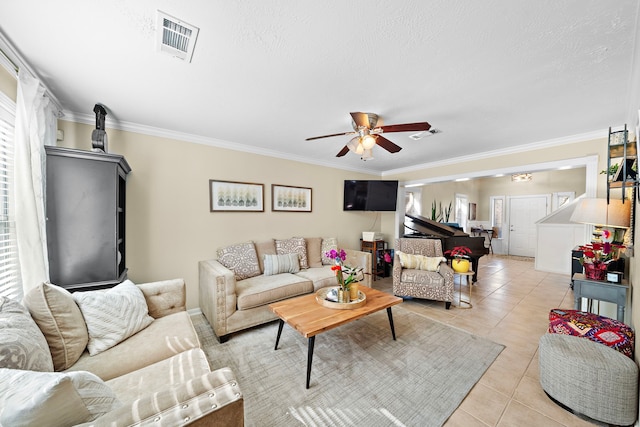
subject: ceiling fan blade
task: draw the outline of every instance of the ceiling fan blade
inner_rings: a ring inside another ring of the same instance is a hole
[[[353,120],[356,125],[356,127],[364,127],[368,129],[370,129],[369,115],[367,113],[357,112],[350,113],[350,114]]]
[[[327,135],[320,136],[307,138],[306,137],[306,141],[314,140],[324,138],[339,136],[348,135],[354,134],[356,132],[345,132],[343,133],[339,133]]]
[[[384,137],[380,135],[375,135],[377,145],[378,145],[391,153],[395,153],[400,151],[402,148]]]
[[[430,129],[431,125],[427,122],[421,122],[417,123],[402,124],[382,126],[381,128],[383,132],[409,132],[426,131]]]
[[[346,146],[335,156],[337,157],[341,157],[345,155],[349,152],[349,148]]]

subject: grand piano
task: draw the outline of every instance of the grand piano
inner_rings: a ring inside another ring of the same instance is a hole
[[[477,281],[478,266],[479,258],[489,253],[489,248],[485,247],[485,241],[484,237],[473,237],[461,230],[427,218],[414,214],[406,214],[404,223],[405,229],[404,238],[436,238],[441,240],[444,252],[458,246],[465,246],[471,249],[470,257],[474,273],[473,278],[473,282]]]

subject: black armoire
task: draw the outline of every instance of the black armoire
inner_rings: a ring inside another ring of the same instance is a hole
[[[70,291],[99,289],[111,287],[125,280],[127,275],[125,249],[126,177],[131,170],[125,158],[121,155],[57,147],[46,146],[46,194],[45,201],[48,257],[51,282]]]

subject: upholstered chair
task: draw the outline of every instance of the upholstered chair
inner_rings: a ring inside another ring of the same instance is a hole
[[[449,309],[454,297],[454,272],[447,264],[444,258],[441,241],[437,239],[409,238],[395,239],[395,248],[393,268],[393,294],[397,296],[419,298],[440,301],[444,301],[446,309]],[[405,268],[401,265],[400,251],[405,254],[423,256],[431,259],[418,258],[417,264],[408,266],[418,268]],[[441,257],[443,262],[432,262],[435,257]]]

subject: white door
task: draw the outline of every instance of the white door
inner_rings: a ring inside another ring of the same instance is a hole
[[[549,202],[549,196],[524,196],[510,198],[509,209],[509,254],[519,256],[534,257],[536,249],[537,233],[535,222],[548,214]]]

